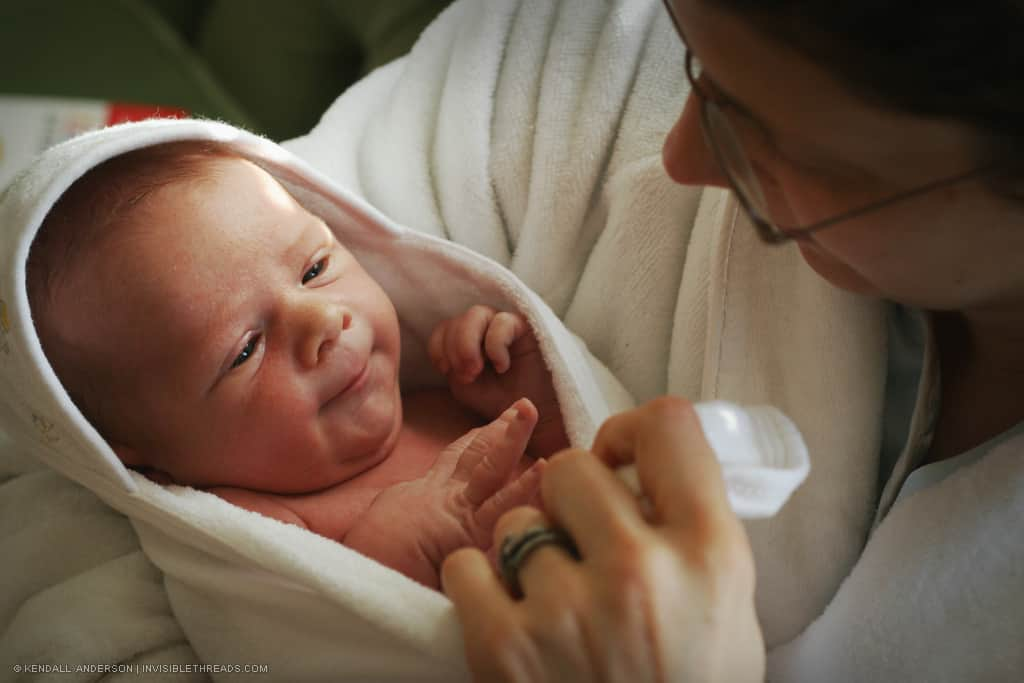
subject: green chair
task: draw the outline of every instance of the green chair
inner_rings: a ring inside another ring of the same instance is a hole
[[[448,4],[449,0],[307,0],[292,2],[273,0],[1,0],[0,5],[0,64],[0,95],[34,95],[89,98],[180,107],[195,115],[228,121],[279,140],[305,133],[339,94],[362,75],[408,51],[424,27]]]

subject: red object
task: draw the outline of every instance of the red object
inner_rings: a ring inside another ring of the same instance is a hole
[[[113,125],[119,123],[134,121],[139,121],[152,118],[187,118],[190,114],[183,109],[172,107],[142,104],[113,102],[109,104],[106,125]]]

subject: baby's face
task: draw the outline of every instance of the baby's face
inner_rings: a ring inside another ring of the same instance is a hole
[[[383,461],[395,443],[402,420],[398,378],[400,350],[398,319],[389,298],[318,218],[303,209],[267,172],[243,160],[219,160],[210,179],[170,186],[152,196],[143,212],[147,223],[88,257],[74,295],[58,297],[60,311],[102,347],[117,388],[111,410],[125,419],[124,443],[112,444],[126,463],[165,472],[176,482],[198,486],[226,485],[280,493],[314,491],[350,478]]]

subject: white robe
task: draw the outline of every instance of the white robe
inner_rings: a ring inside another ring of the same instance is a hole
[[[457,1],[428,28],[410,56],[377,71],[343,95],[310,134],[285,145],[331,180],[347,190],[338,222],[360,215],[385,228],[374,238],[434,248],[405,229],[447,238],[507,267],[523,281],[503,276],[487,291],[463,290],[449,305],[481,298],[524,306],[537,326],[565,322],[599,360],[566,339],[548,342],[547,357],[564,361],[560,400],[579,409],[569,428],[576,443],[585,443],[602,415],[629,400],[615,388],[618,380],[637,401],[663,393],[777,405],[800,426],[814,462],[809,479],[777,517],[747,524],[758,563],[758,608],[768,645],[771,680],[1009,680],[1022,670],[1024,544],[1019,542],[1024,488],[1019,440],[893,508],[865,545],[872,524],[885,366],[885,313],[879,304],[835,290],[809,270],[794,249],[766,249],[723,193],[676,187],[662,173],[659,148],[686,95],[681,49],[660,4],[653,0]],[[0,529],[11,560],[2,564],[0,667],[35,661],[270,663],[275,679],[460,680],[466,676],[457,623],[447,600],[329,540],[251,514],[201,492],[156,487],[118,467],[96,436],[67,405],[35,342],[23,293],[25,241],[11,238],[10,214],[5,214],[0,289],[0,370],[6,425],[14,441],[3,449]],[[23,186],[52,202],[59,183],[83,169],[71,158],[56,173],[23,179]],[[453,247],[459,278],[490,262]],[[28,463],[38,456],[96,493]],[[98,502],[96,494],[130,516],[145,557],[122,518]],[[338,212],[322,195],[304,193],[308,205]],[[16,216],[20,226],[42,218],[28,208]],[[67,457],[66,445],[86,458]]]

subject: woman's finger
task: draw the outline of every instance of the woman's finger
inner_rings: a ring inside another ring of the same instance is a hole
[[[659,521],[682,526],[724,523],[731,527],[736,523],[734,514],[729,506],[719,463],[704,434],[699,419],[690,402],[680,398],[662,397],[630,411],[614,416],[605,422],[595,439],[594,454],[612,468],[635,461],[641,485]],[[714,529],[705,529],[713,534]]]
[[[517,644],[522,645],[524,641],[519,635],[522,627],[519,621],[518,607],[505,590],[504,586],[483,553],[473,548],[463,548],[446,557],[441,568],[442,589],[452,601],[461,624],[467,660],[475,681],[493,681],[497,682],[525,680],[517,667],[523,660],[523,652],[511,651]]]
[[[522,506],[539,506],[540,481],[547,461],[537,460],[533,465],[481,503],[474,516],[478,527],[481,531],[477,540],[478,545],[485,548],[489,547],[497,521],[502,515],[514,508]]]
[[[559,526],[564,527],[575,540],[583,557],[596,557],[608,552],[621,552],[621,542],[642,532],[645,525],[637,501],[629,490],[606,465],[589,452],[581,449],[568,449],[550,458],[541,483],[541,492],[545,510]]]
[[[532,545],[516,562],[516,585],[506,586],[513,594],[518,590],[537,606],[563,598],[568,586],[581,585],[580,565],[574,548],[550,541]],[[502,552],[509,549],[533,530],[553,530],[552,523],[542,511],[531,507],[520,507],[507,512],[496,525],[494,546],[499,558]]]

